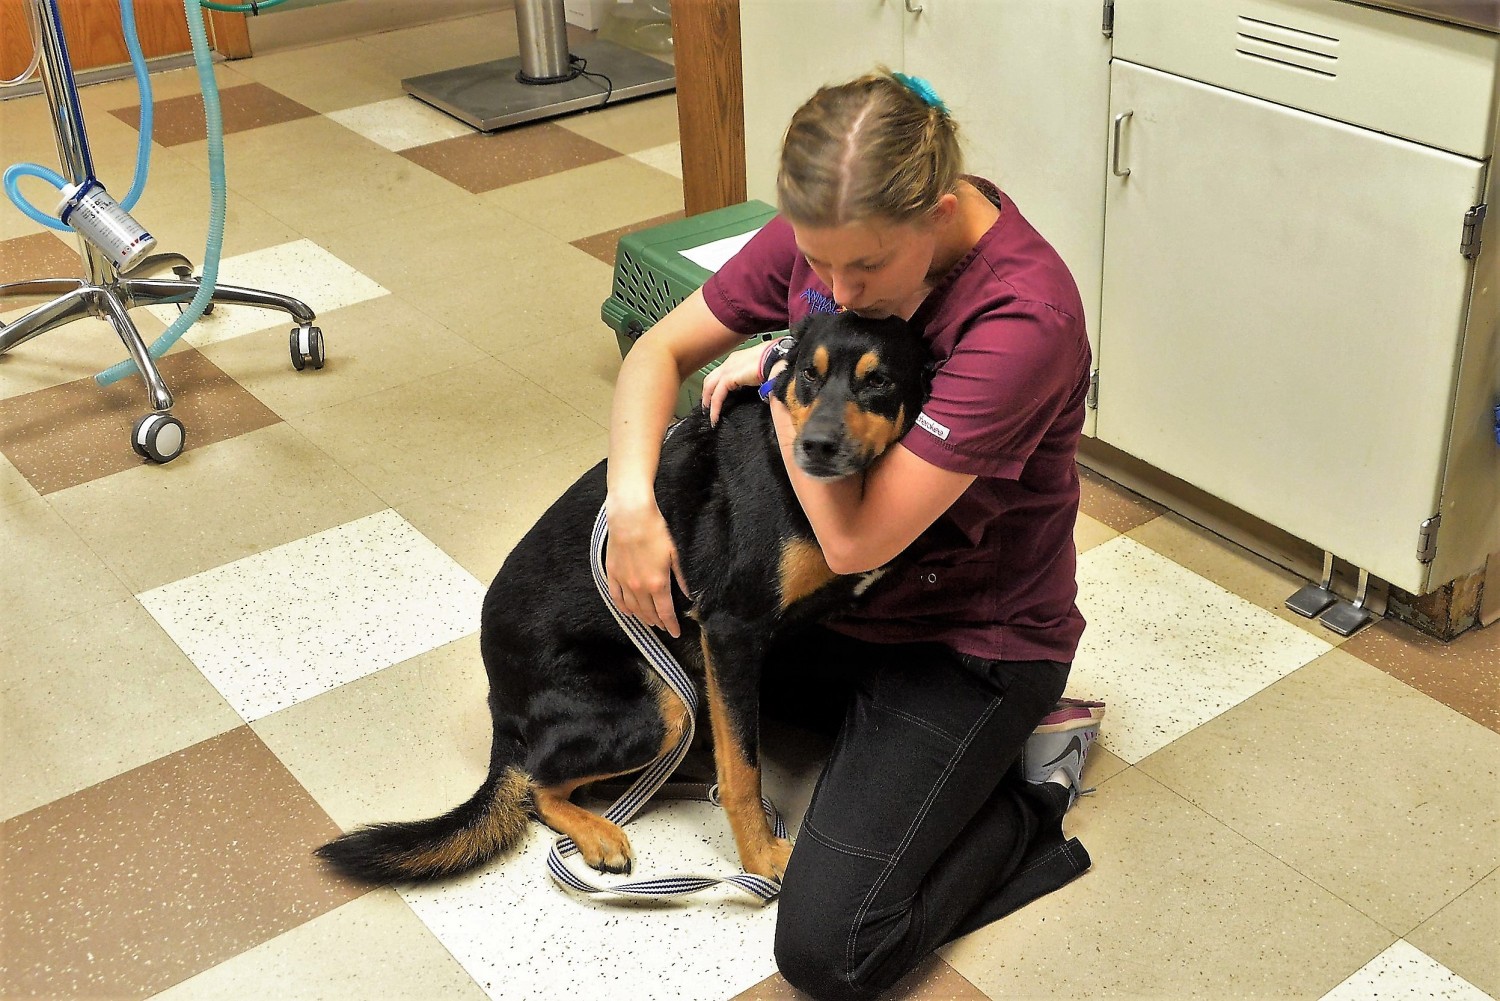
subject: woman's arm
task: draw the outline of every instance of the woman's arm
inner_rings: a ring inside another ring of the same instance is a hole
[[[738,344],[744,338],[719,322],[703,300],[701,291],[696,291],[648,330],[625,356],[617,379],[611,414],[606,510],[611,531],[606,557],[606,577],[616,603],[648,625],[665,629],[674,637],[680,634],[669,590],[673,572],[682,584],[676,553],[654,495],[654,482],[658,467],[663,434],[670,421],[679,388],[689,374]]]
[[[864,474],[831,481],[810,478],[796,465],[792,450],[795,434],[789,412],[779,399],[771,397],[770,405],[789,479],[816,536],[830,569],[839,574],[861,573],[882,566],[900,553],[956,501],[977,477],[948,471],[929,463],[897,443]]]

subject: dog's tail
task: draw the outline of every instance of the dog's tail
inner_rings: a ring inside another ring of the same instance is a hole
[[[315,853],[346,875],[371,883],[425,881],[458,875],[518,846],[528,830],[531,780],[519,767],[508,766],[490,775],[472,798],[442,816],[420,821],[378,824],[357,829],[317,849]]]

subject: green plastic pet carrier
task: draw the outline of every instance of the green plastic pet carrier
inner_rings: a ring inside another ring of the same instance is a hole
[[[749,201],[632,233],[619,239],[611,295],[602,303],[601,317],[615,332],[622,356],[627,354],[637,338],[705,282],[712,272],[684,256],[683,252],[758,229],[775,215],[774,208],[760,201]],[[700,399],[704,377],[722,361],[721,357],[689,377],[680,391],[675,412],[678,417],[685,416]],[[769,334],[747,340],[747,344],[775,335]]]

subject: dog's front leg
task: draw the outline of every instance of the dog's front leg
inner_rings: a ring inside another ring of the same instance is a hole
[[[721,802],[728,816],[744,870],[780,881],[792,849],[789,841],[775,836],[762,806],[762,785],[759,761],[759,684],[762,661],[766,648],[765,637],[737,620],[717,615],[703,624],[701,639],[704,656],[708,703]]]

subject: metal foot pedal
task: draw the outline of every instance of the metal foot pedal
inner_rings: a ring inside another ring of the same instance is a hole
[[[1361,568],[1359,574],[1357,590],[1353,601],[1339,601],[1320,616],[1320,622],[1326,627],[1342,636],[1350,636],[1369,623],[1375,617],[1365,606],[1369,582],[1369,573]]]
[[[1308,618],[1317,617],[1338,600],[1337,596],[1332,590],[1334,558],[1332,552],[1324,551],[1321,584],[1308,583],[1297,591],[1285,601],[1285,606],[1296,614]]]

